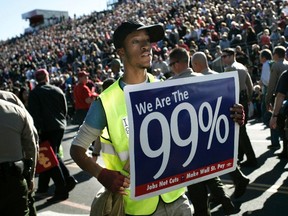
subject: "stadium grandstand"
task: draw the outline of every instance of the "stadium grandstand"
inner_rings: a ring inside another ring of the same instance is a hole
[[[22,14],[22,19],[27,20],[29,20],[29,25],[30,27],[25,29],[25,33],[29,33],[39,29],[40,28],[45,27],[56,24],[60,22],[62,22],[62,20],[68,19],[68,12],[66,11],[43,10],[42,10],[40,9],[36,9]]]

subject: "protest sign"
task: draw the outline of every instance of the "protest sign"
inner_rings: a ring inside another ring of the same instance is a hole
[[[126,100],[129,126],[130,163],[131,185],[131,198],[140,199],[157,195],[197,182],[209,179],[235,170],[237,164],[238,138],[239,128],[230,117],[230,109],[239,99],[239,84],[237,72],[227,72],[214,75],[184,78],[140,85],[126,86],[124,90]]]

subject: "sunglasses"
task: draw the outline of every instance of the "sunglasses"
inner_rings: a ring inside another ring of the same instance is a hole
[[[175,61],[171,63],[170,62],[169,67],[171,67],[177,63],[179,62],[177,61]]]

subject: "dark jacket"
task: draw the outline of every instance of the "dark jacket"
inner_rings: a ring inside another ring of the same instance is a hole
[[[51,131],[61,129],[65,129],[66,125],[67,105],[65,96],[62,90],[55,86],[51,85],[47,83],[40,83],[31,91],[29,95],[28,108],[30,113],[34,120],[34,124],[38,131]]]

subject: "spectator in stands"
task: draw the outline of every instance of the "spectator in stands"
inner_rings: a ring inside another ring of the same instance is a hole
[[[257,16],[254,14],[252,14],[251,19],[252,19],[252,23],[251,23],[253,28],[254,28],[256,35],[260,34],[263,30],[263,27],[259,16]]]
[[[230,47],[235,48],[237,47],[235,46],[240,46],[244,47],[245,46],[244,42],[242,38],[242,35],[240,34],[238,34],[231,40]]]
[[[19,96],[18,96],[21,101],[24,105],[27,110],[28,108],[28,99],[30,91],[28,87],[26,86],[22,86],[20,89]]]
[[[224,22],[221,22],[221,25],[219,31],[220,35],[224,35],[222,34],[227,33],[227,37],[230,30],[228,26],[227,28],[227,24]]]
[[[270,48],[271,42],[270,37],[270,33],[269,29],[266,29],[262,32],[264,33],[260,36],[260,40],[259,42],[261,47],[262,47],[266,45]]]
[[[252,47],[252,52],[251,52],[249,57],[251,62],[252,68],[253,66],[251,76],[253,83],[257,82],[257,80],[259,80],[261,69],[260,54],[260,50],[261,50],[259,45],[257,44],[253,44]]]
[[[220,45],[217,45],[216,47],[216,51],[214,55],[214,59],[219,58],[217,57],[221,57],[222,53],[222,51]]]
[[[245,51],[241,49],[243,48],[239,45],[237,45],[235,50],[236,52],[236,61],[246,66],[247,67],[249,67],[251,63],[250,64],[249,58]]]
[[[276,29],[272,31],[270,38],[271,42],[271,44],[273,48],[278,45],[282,45],[280,44],[279,44],[281,36],[281,30],[279,27],[277,28]]]
[[[195,41],[193,42],[198,41],[199,37],[198,28],[199,27],[195,28],[195,25],[191,25],[190,30],[191,28],[191,41]]]
[[[114,59],[110,62],[110,67],[114,75],[114,79],[116,80],[122,76],[123,74],[122,67],[121,69],[122,64],[120,60],[121,59],[116,58]]]
[[[288,42],[285,37],[286,36],[281,36],[279,40],[279,44],[278,42],[277,46],[282,46],[286,48],[288,47]]]
[[[165,61],[163,61],[161,54],[159,57],[158,55],[152,63],[151,71],[154,71],[160,69],[159,73],[160,73],[159,75],[158,72],[156,72],[159,76],[161,74],[162,75],[168,72],[169,72],[169,67],[167,62]]]
[[[236,21],[232,21],[231,23],[231,27],[228,33],[228,40],[231,42],[236,36],[237,35],[241,35],[242,31],[240,30],[239,25]],[[241,39],[242,41],[242,36]]]
[[[247,28],[251,27],[251,23],[249,21],[245,16],[246,15],[241,14],[243,15],[240,15],[240,19],[241,27],[242,32],[244,33],[249,29]]]
[[[246,45],[247,45],[249,50],[250,50],[252,49],[252,45],[255,44],[259,43],[258,42],[257,37],[257,35],[253,27],[252,26],[248,26],[246,33]]]
[[[188,52],[190,50],[186,43],[185,44],[183,39],[180,39],[178,43],[178,46],[183,48],[187,50]]]
[[[226,48],[229,48],[230,46],[230,42],[227,37],[228,37],[228,34],[225,32],[224,32],[220,40],[219,44],[222,50]]]

